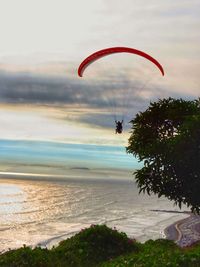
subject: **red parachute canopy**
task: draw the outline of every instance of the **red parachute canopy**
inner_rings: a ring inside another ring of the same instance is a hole
[[[78,69],[78,74],[81,78],[82,76],[84,71],[87,67],[90,64],[102,57],[106,56],[110,54],[117,53],[122,53],[122,52],[135,54],[145,58],[155,64],[158,68],[164,77],[164,71],[162,65],[155,59],[146,53],[136,49],[127,47],[111,47],[113,48],[108,48],[101,50],[98,51],[90,55],[86,58],[83,60]]]

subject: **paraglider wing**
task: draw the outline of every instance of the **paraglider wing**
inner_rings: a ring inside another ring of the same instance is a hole
[[[83,73],[87,66],[100,58],[110,54],[117,53],[122,53],[122,52],[135,54],[145,58],[155,64],[158,68],[164,77],[164,72],[163,68],[159,62],[155,59],[146,53],[136,49],[127,47],[111,47],[113,48],[108,48],[101,50],[98,51],[88,56],[80,65],[78,69],[78,74],[81,78],[83,75]]]

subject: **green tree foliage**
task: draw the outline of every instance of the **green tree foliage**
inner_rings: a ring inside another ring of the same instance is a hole
[[[200,213],[200,100],[188,101],[170,98],[164,99],[154,103],[150,103],[149,107],[146,111],[138,113],[135,118],[131,121],[132,125],[132,130],[127,149],[127,153],[131,153],[144,163],[144,167],[135,172],[136,181],[140,191],[148,193],[149,195],[153,193],[158,195],[158,197],[164,196],[171,200],[181,208],[181,204],[186,204],[194,212]]]

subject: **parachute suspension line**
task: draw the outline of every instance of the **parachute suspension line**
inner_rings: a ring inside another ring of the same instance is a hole
[[[128,112],[132,111],[131,109],[131,105],[132,105],[131,101],[133,101],[133,97],[131,96],[133,89],[131,85],[130,83],[128,86],[128,88],[123,88],[124,93],[126,96],[124,100],[125,100],[124,103],[124,108],[123,119],[125,123],[126,117],[128,120]],[[141,91],[146,88],[146,87],[153,79],[154,78],[150,76],[150,78],[146,79],[145,83],[138,87],[137,90],[140,91]]]
[[[112,116],[116,122],[117,118],[117,106],[116,102],[115,97],[114,97],[116,93],[113,91],[115,91],[112,87],[109,89],[111,96],[110,95],[108,99],[110,101],[108,101],[110,105],[110,109]]]
[[[119,104],[118,101],[119,101],[117,97],[118,91],[117,93],[117,89],[111,89],[112,95],[111,100],[112,98],[113,112],[115,117],[115,121],[119,121],[123,120],[121,118],[121,113],[119,109],[118,108]]]
[[[109,89],[111,96],[109,95],[108,97],[104,97],[104,102],[107,107],[107,109],[111,115],[111,117],[115,120],[113,121],[117,120],[116,112],[117,108],[117,106],[115,100],[113,96],[114,95],[112,91],[112,88]]]
[[[115,92],[113,92],[113,88],[109,86],[109,83],[106,83],[105,88],[103,86],[102,88],[103,90],[98,96],[101,100],[102,98],[102,104],[104,105],[106,112],[106,114],[110,114],[109,115],[113,120],[113,121],[117,120],[117,114],[116,116],[117,107],[115,99],[113,96],[115,95]],[[99,87],[100,84],[101,86],[101,81],[98,80],[98,78],[95,82],[95,87]],[[102,86],[105,84],[103,83],[102,83]],[[88,97],[90,97],[89,94]],[[108,92],[108,96],[107,94]]]
[[[122,121],[125,123],[127,112],[128,114],[128,100],[130,97],[130,85],[129,82],[127,87],[129,88],[127,88],[123,87],[122,90],[123,95],[122,99],[123,97],[122,108]]]
[[[117,121],[117,117],[115,113],[114,116],[114,120]]]
[[[110,87],[109,82],[106,84],[106,89],[107,87],[105,94],[105,96],[107,91],[108,92],[108,96],[105,97],[103,94],[102,97],[104,99],[104,103],[107,107],[107,109],[109,112],[109,113],[113,119],[114,121],[119,120],[118,115],[119,115],[117,111],[118,111],[118,107],[116,98],[117,92],[116,87],[112,85]]]

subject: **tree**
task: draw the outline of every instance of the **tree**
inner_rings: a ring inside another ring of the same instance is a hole
[[[173,202],[181,208],[181,204],[186,204],[193,212],[200,213],[200,100],[188,101],[170,98],[164,99],[154,103],[150,103],[149,107],[146,111],[138,113],[135,118],[131,121],[132,125],[132,129],[127,151],[137,157],[145,165],[140,170],[136,170],[135,174],[136,182],[139,188],[139,192],[145,192],[150,195],[153,193],[158,195],[158,197],[164,196]]]

